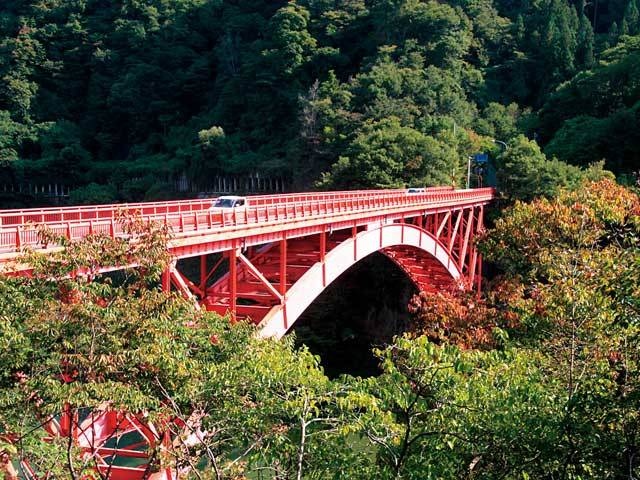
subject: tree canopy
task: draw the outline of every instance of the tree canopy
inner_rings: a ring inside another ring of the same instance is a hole
[[[501,0],[439,2],[414,0],[371,2],[361,0],[339,1],[240,2],[195,0],[106,3],[98,0],[46,2],[7,0],[0,13],[0,157],[3,183],[60,182],[82,190],[72,198],[78,201],[102,200],[106,195],[123,200],[153,198],[168,187],[169,180],[185,175],[197,184],[217,174],[239,175],[252,172],[283,177],[291,188],[343,188],[353,181],[353,186],[395,186],[414,182],[436,184],[460,182],[468,156],[486,150],[493,137],[505,143],[522,133],[539,142],[547,156],[581,166],[605,159],[605,167],[617,173],[630,173],[637,162],[637,80],[638,8],[636,0],[611,0],[580,4],[566,0],[546,0],[518,5]],[[362,150],[371,136],[377,136],[375,153]],[[105,190],[85,189],[92,183],[111,186]],[[348,174],[365,165],[376,171]],[[398,177],[398,168],[406,166],[409,171]]]

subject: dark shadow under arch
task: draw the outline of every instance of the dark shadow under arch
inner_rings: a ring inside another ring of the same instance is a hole
[[[391,342],[394,336],[403,333],[409,326],[407,304],[412,294],[416,292],[416,287],[399,266],[382,253],[376,252],[359,261],[337,278],[300,316],[290,331],[296,335],[296,343],[305,345],[315,354],[320,356],[322,365],[330,379],[345,374],[364,377],[376,375],[378,371],[378,363],[372,352],[373,347],[381,347]]]

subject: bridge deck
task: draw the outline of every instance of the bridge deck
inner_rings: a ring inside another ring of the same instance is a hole
[[[282,238],[282,231],[288,239],[316,233],[322,228],[336,229],[351,225],[362,225],[387,216],[389,221],[435,211],[462,208],[471,204],[487,204],[493,197],[493,189],[455,190],[449,187],[434,187],[424,192],[408,194],[406,190],[372,190],[248,196],[248,208],[228,211],[210,211],[211,199],[72,207],[17,210],[0,210],[0,263],[14,261],[24,247],[47,250],[56,246],[42,244],[38,234],[38,225],[45,225],[55,234],[74,241],[88,235],[101,233],[113,237],[121,237],[125,235],[117,218],[123,212],[138,212],[145,220],[162,222],[170,227],[173,237],[170,248],[174,256],[183,257],[231,249],[234,239],[244,240],[243,246],[254,245]]]

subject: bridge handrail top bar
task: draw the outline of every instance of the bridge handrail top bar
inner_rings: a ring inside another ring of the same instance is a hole
[[[397,191],[389,191],[369,197],[348,197],[337,199],[318,199],[258,205],[248,205],[246,210],[255,211],[265,208],[290,207],[302,207],[315,205],[319,203],[329,203],[333,201],[352,202],[359,200],[386,200],[390,198],[399,198],[407,201],[400,202],[398,206],[419,206],[429,201],[449,199],[467,200],[471,202],[481,201],[485,198],[489,200],[493,198],[494,188],[489,188],[462,190],[447,190],[435,191],[398,196]],[[162,220],[178,218],[187,215],[207,213],[205,209],[200,210],[150,213],[143,214],[145,218]],[[88,218],[82,219],[53,220],[44,223],[51,226],[84,223],[94,220],[98,222],[103,221],[111,221],[110,217],[92,219]],[[26,225],[20,224],[0,225],[0,231],[15,231],[16,227],[24,227],[28,225],[36,226],[43,223],[35,221]],[[232,215],[234,211],[230,210],[227,214]]]
[[[23,209],[0,209],[0,217],[7,215],[14,216],[23,215],[88,212],[130,210],[139,208],[172,207],[207,204],[215,200],[219,196],[212,196],[207,198],[148,202],[142,202],[88,205],[63,207],[47,207]],[[248,198],[250,202],[275,200],[274,204],[288,203],[289,198],[302,197],[352,197],[406,194],[407,189],[385,189],[365,190],[360,190],[305,192],[261,195],[237,195]],[[427,187],[427,192],[411,194],[415,196],[435,191],[458,191],[449,186],[438,186],[434,187]]]
[[[472,189],[454,189],[450,187],[428,187],[431,189],[424,192],[407,194],[405,189],[356,190],[348,191],[311,192],[270,195],[236,195],[246,198],[251,202],[266,200],[280,200],[270,204],[275,205],[292,203],[288,198],[303,197],[326,197],[327,200],[338,197],[346,199],[356,198],[379,197],[406,195],[410,198],[418,198],[425,195],[432,195],[436,193],[458,193],[488,191],[493,191],[493,187],[488,187]],[[47,214],[75,212],[110,211],[129,210],[139,208],[209,204],[219,197],[210,197],[205,199],[173,200],[169,201],[125,203],[90,205],[63,207],[51,207],[20,209],[0,209],[0,216],[9,214],[13,216],[24,214]],[[249,203],[249,206],[262,206],[254,203]],[[321,199],[297,200],[300,201],[312,201]]]
[[[57,207],[39,207],[23,209],[0,209],[0,215],[10,214],[12,215],[27,214],[67,212],[124,209],[130,209],[144,207],[152,207],[188,205],[195,204],[210,203],[220,196],[241,196],[251,200],[270,199],[285,199],[296,196],[318,196],[356,194],[371,194],[376,195],[382,193],[396,193],[406,191],[406,189],[383,189],[369,190],[364,189],[360,190],[332,191],[305,192],[272,194],[249,194],[245,195],[220,192],[221,194],[204,198],[196,199],[171,200],[143,202],[129,202],[109,204],[81,205],[77,206]],[[434,189],[450,189],[453,187],[427,187]]]

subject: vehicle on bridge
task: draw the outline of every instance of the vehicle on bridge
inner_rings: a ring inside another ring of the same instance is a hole
[[[414,194],[434,192],[453,191],[454,187],[450,185],[444,185],[440,186],[418,187],[408,187],[406,191],[407,194]]]
[[[231,209],[242,209],[246,208],[248,203],[246,198],[241,196],[219,196],[209,209],[209,211],[217,211]]]

